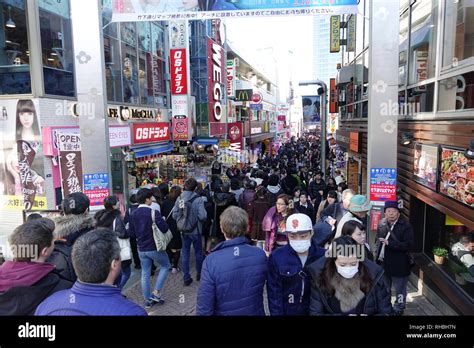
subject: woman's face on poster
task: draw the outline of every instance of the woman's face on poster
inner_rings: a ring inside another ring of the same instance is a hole
[[[198,7],[198,0],[182,0],[182,2],[184,9],[188,10],[191,9]]]
[[[20,112],[19,115],[20,121],[24,129],[25,128],[31,128],[34,122],[34,113],[32,112]]]

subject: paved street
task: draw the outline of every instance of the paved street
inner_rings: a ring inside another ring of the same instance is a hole
[[[166,302],[162,305],[155,305],[148,311],[149,315],[163,315],[176,316],[195,315],[196,305],[196,300],[199,283],[195,280],[194,255],[192,252],[191,273],[195,281],[187,288],[183,284],[182,273],[173,274],[169,273],[162,295]],[[423,296],[409,283],[406,309],[404,315],[409,316],[433,316],[442,314],[436,307]],[[133,269],[131,277],[125,288],[124,292],[127,297],[141,306],[143,305],[143,298],[140,281],[140,270]],[[152,286],[153,286],[158,272],[152,278]],[[268,314],[267,305],[265,302],[266,311]],[[392,303],[396,297],[392,296]]]

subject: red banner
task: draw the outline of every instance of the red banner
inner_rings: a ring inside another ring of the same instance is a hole
[[[90,205],[93,206],[99,206],[103,204],[105,198],[109,196],[110,194],[108,189],[94,189],[96,190],[92,190],[84,191],[84,192],[88,197],[90,200]]]
[[[171,74],[171,93],[175,95],[187,95],[187,77],[186,54],[186,49],[182,48],[182,49],[170,49]]]
[[[177,116],[173,117],[172,121],[173,135],[173,139],[174,141],[179,140],[188,140],[188,121],[189,121],[187,117],[183,115],[184,116]]]
[[[159,142],[166,141],[170,141],[170,128],[168,122],[157,122],[155,123],[133,123],[133,144],[142,144]]]
[[[224,52],[224,48],[209,38],[208,39],[208,93],[208,104],[209,122],[221,122],[224,107],[222,101],[226,92],[224,85],[226,78]],[[211,136],[216,134],[210,133]]]
[[[376,184],[371,184],[370,187],[370,200],[373,201],[395,201],[397,200],[396,195],[396,185]]]
[[[230,143],[230,148],[228,148],[232,151],[242,151],[243,149],[243,127],[241,122],[237,122],[233,123],[229,123],[228,126],[228,139]]]
[[[370,217],[371,225],[370,230],[372,231],[376,231],[379,224],[381,220],[382,216],[382,212],[378,210],[373,210]]]
[[[335,78],[331,78],[330,81],[330,113],[338,113],[338,100],[337,91],[336,80]]]

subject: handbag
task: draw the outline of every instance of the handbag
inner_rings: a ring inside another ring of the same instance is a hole
[[[155,211],[151,209],[153,237],[155,237],[154,238],[157,251],[165,251],[172,238],[172,234],[170,230],[169,230],[165,233],[161,232],[161,231],[156,224],[155,217]]]
[[[121,261],[131,260],[132,256],[131,251],[130,239],[128,238],[121,238],[117,237],[118,242],[120,247],[120,257]],[[113,231],[115,232],[116,221],[114,218],[113,225]]]

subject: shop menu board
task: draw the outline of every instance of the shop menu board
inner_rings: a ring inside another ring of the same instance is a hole
[[[440,193],[444,194],[473,208],[474,208],[474,160],[470,160],[464,156],[464,150],[459,150],[442,147],[442,153]]]
[[[438,153],[438,146],[426,145],[417,143],[415,145],[414,168],[413,180],[418,182],[426,186],[431,189],[436,191],[437,177]]]

